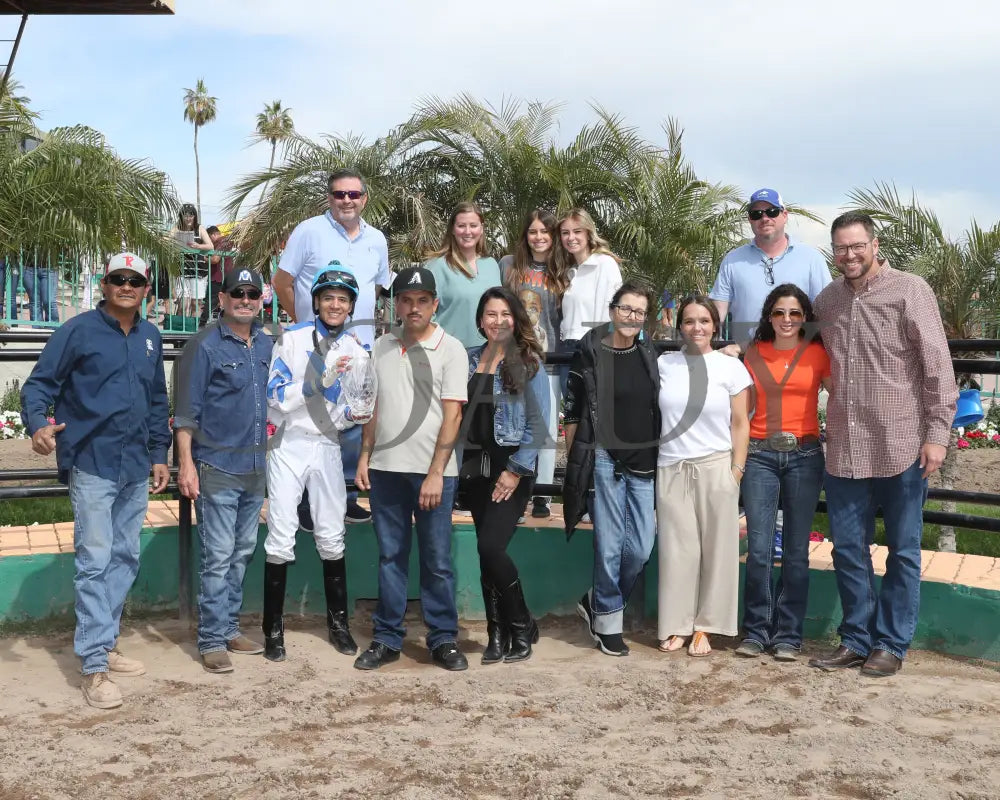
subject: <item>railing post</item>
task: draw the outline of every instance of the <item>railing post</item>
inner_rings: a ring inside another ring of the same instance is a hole
[[[192,539],[192,501],[178,492],[179,501],[178,550],[178,595],[179,619],[183,622],[188,623],[192,622],[192,596],[191,575]],[[173,458],[174,466],[179,468],[179,458],[175,432],[174,437]]]

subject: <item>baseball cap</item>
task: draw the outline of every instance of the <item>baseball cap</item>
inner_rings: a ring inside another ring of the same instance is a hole
[[[766,202],[777,208],[784,209],[785,207],[781,196],[777,190],[770,188],[760,188],[751,194],[748,205],[752,205],[757,202]]]
[[[259,290],[263,291],[263,280],[260,273],[246,268],[241,268],[232,270],[225,275],[222,291],[227,293],[241,286],[251,286]]]
[[[147,263],[139,256],[130,252],[124,252],[113,256],[108,263],[105,272],[105,276],[117,271],[128,270],[138,273],[148,280],[149,276],[149,269]]]
[[[406,291],[427,291],[436,297],[436,283],[433,273],[422,267],[412,267],[401,270],[392,283],[392,295],[398,295]]]

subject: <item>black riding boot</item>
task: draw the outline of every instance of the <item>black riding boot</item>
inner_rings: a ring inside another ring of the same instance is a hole
[[[509,647],[510,639],[509,634],[500,614],[499,601],[499,592],[483,578],[481,582],[487,623],[488,642],[481,658],[481,663],[485,665],[502,662]]]
[[[327,620],[329,640],[338,651],[345,655],[356,655],[358,647],[349,630],[347,607],[346,564],[345,557],[334,560],[323,560],[324,587],[327,607]]]
[[[501,618],[509,630],[510,640],[509,648],[504,658],[505,661],[514,662],[526,660],[531,656],[532,650],[531,645],[539,640],[539,632],[537,624],[532,617],[525,601],[521,584],[519,578],[503,590],[500,596]]]
[[[264,604],[262,622],[262,627],[265,638],[265,658],[272,661],[285,661],[286,653],[284,643],[283,611],[288,563],[277,564],[265,562],[264,575]]]

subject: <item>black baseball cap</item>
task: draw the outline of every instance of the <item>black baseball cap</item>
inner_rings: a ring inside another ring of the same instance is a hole
[[[241,286],[251,286],[263,292],[263,279],[260,273],[256,271],[244,268],[230,270],[225,276],[222,291],[227,293]]]
[[[433,273],[422,267],[412,267],[401,270],[396,277],[392,285],[392,294],[397,296],[406,291],[427,291],[436,297],[436,283]]]

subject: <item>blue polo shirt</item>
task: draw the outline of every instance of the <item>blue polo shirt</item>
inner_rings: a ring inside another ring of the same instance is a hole
[[[168,404],[160,333],[152,324],[136,315],[136,321],[126,336],[118,321],[104,310],[103,300],[96,309],[77,315],[54,330],[21,392],[22,418],[30,435],[47,425],[47,408],[54,406],[56,423],[65,423],[67,428],[56,434],[59,480],[67,484],[71,467],[110,481],[132,482],[148,478],[152,464],[166,464],[171,435],[168,422]]]
[[[359,233],[352,241],[345,230],[328,212],[300,223],[291,233],[279,261],[278,268],[294,277],[295,316],[298,324],[314,319],[311,294],[313,279],[334,259],[352,270],[361,289],[351,321],[361,323],[348,327],[368,349],[373,345],[374,335],[375,285],[388,287],[391,282],[386,238],[381,231],[361,220]]]
[[[748,338],[758,323],[765,299],[773,288],[784,283],[792,283],[804,291],[812,301],[832,279],[824,256],[817,250],[788,237],[788,246],[784,253],[772,262],[774,284],[767,283],[765,267],[768,257],[752,240],[730,251],[723,259],[714,285],[709,295],[712,300],[727,301],[734,325],[733,338],[740,339]]]
[[[253,324],[249,343],[233,332],[223,320],[188,342],[178,363],[175,380],[176,402],[175,428],[192,429],[192,453],[193,459],[230,474],[246,474],[264,470],[268,442],[266,388],[273,345],[271,338],[259,322]]]

